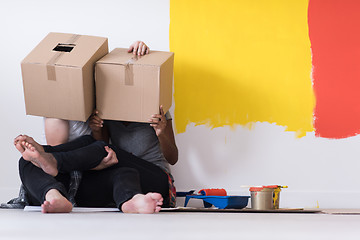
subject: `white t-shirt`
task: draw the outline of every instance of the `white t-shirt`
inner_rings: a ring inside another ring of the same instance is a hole
[[[68,141],[71,141],[81,136],[86,135],[90,135],[91,133],[91,129],[89,126],[88,122],[74,121],[69,121],[69,137]]]

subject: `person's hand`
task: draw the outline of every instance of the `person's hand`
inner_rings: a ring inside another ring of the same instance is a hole
[[[155,132],[158,137],[163,133],[166,127],[167,123],[167,121],[164,113],[163,108],[164,107],[160,106],[160,114],[154,114],[150,120],[149,118],[150,126],[152,126],[154,128]]]
[[[144,42],[140,41],[136,41],[129,47],[128,52],[131,53],[131,52],[135,55],[143,56],[141,55],[149,54],[150,50],[150,49]]]
[[[118,163],[118,158],[117,160],[116,154],[110,147],[106,146],[105,145],[105,149],[108,153],[109,154],[105,157],[103,159],[98,166],[92,169],[94,170],[102,170]]]
[[[101,131],[104,122],[103,121],[97,114],[98,114],[98,111],[95,109],[89,119],[89,126],[93,132],[97,132]]]

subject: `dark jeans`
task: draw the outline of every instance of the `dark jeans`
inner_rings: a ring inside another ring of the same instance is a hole
[[[30,196],[30,202],[34,205],[40,205],[45,199],[46,192],[52,189],[56,189],[63,195],[68,198],[67,193],[70,178],[69,173],[74,170],[79,171],[83,171],[83,176],[76,197],[77,206],[84,207],[105,207],[115,205],[120,208],[123,203],[130,199],[136,194],[141,193],[156,192],[161,194],[164,199],[163,207],[168,207],[169,201],[169,187],[167,174],[159,167],[118,148],[101,141],[97,141],[90,136],[83,136],[73,141],[53,147],[49,146],[44,146],[44,150],[54,156],[58,164],[58,174],[55,178],[47,174],[30,162],[21,158],[19,162],[19,171],[22,182]],[[119,161],[116,165],[100,171],[90,170],[98,165],[107,154],[104,146],[108,146],[114,150]]]

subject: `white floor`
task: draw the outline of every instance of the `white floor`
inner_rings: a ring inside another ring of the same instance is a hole
[[[19,210],[0,209],[0,240],[14,239],[61,239],[65,240],[72,239],[96,239],[100,240],[119,239],[179,239],[183,240],[192,239],[214,239],[218,240],[229,239],[296,239],[314,239],[318,240],[323,239],[360,239],[360,215],[338,214],[327,214],[319,213],[315,214],[255,213],[245,213],[175,212],[161,212],[157,214],[146,215],[134,214],[125,214],[117,212],[78,213],[62,214],[43,214],[39,212],[26,212]]]

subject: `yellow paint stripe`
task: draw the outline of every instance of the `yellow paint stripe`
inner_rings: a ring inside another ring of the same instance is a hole
[[[311,58],[310,43],[308,35],[307,16],[308,0],[291,1],[285,0],[245,0],[237,1],[226,0],[222,1],[208,0],[170,0],[170,49],[175,52],[175,82],[174,86],[175,106],[175,125],[178,133],[184,132],[188,123],[205,124],[212,128],[228,125],[232,126],[241,125],[248,126],[255,122],[268,122],[287,127],[287,130],[296,132],[298,136],[304,136],[306,132],[313,131],[312,120],[315,100],[311,84]]]

